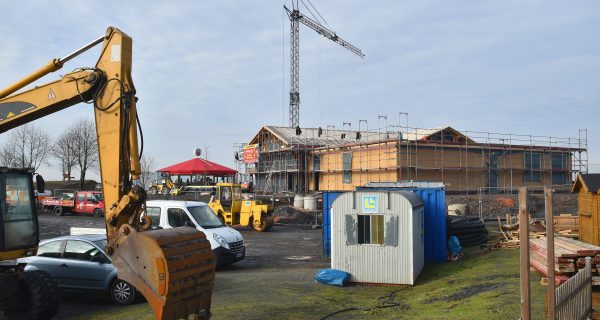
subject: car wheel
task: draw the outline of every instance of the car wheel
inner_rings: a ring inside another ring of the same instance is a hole
[[[135,300],[137,292],[134,286],[127,282],[119,279],[116,279],[112,284],[110,288],[110,294],[111,298],[116,304],[123,305],[129,305]]]
[[[103,215],[103,213],[101,209],[95,209],[93,212],[94,217],[102,217]]]
[[[58,206],[57,205],[54,209],[54,214],[57,216],[61,216],[63,215],[63,211],[62,207]]]

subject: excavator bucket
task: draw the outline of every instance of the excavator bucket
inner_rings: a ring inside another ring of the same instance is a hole
[[[204,233],[190,227],[179,227],[177,228],[138,232],[129,229],[123,233],[126,237],[119,237],[116,248],[113,254],[113,263],[117,268],[119,278],[133,284],[144,296],[150,305],[157,319],[209,319],[211,315],[210,310],[214,277],[215,259],[211,246]]]

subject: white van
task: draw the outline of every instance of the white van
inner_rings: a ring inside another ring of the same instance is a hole
[[[223,266],[230,265],[245,258],[245,248],[242,235],[236,230],[230,227],[223,225],[216,215],[205,202],[186,201],[164,200],[152,200],[146,202],[146,212],[153,219],[152,228],[168,228],[186,226],[191,226],[205,233],[206,237],[210,241],[212,249],[216,257],[217,266]]]

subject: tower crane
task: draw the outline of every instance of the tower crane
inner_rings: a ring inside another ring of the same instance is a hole
[[[339,37],[335,32],[325,27],[320,23],[306,16],[300,12],[299,7],[298,0],[292,2],[292,11],[284,5],[284,8],[291,22],[290,51],[290,92],[289,115],[289,127],[299,127],[299,107],[300,103],[299,84],[299,22],[315,31],[326,38],[342,46],[362,58],[365,56],[360,49]],[[311,10],[307,7],[309,11]]]

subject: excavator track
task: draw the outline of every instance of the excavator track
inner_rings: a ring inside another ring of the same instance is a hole
[[[115,251],[113,255],[113,262],[117,267],[119,278],[133,284],[144,296],[148,301],[157,319],[209,319],[211,315],[210,310],[216,262],[210,243],[206,238],[205,234],[191,227],[180,227],[170,229],[136,232],[132,230],[120,233]],[[119,230],[124,230],[131,227],[125,226]]]

